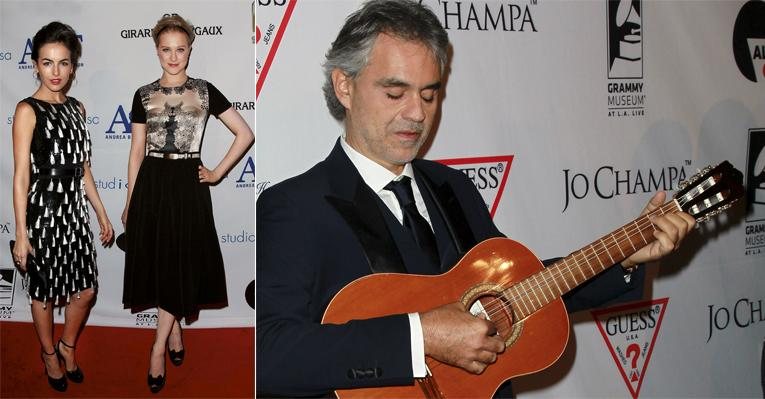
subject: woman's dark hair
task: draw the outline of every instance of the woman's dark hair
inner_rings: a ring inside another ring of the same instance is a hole
[[[39,51],[43,45],[51,43],[61,43],[70,51],[70,55],[73,71],[76,71],[82,50],[80,42],[75,31],[69,25],[56,21],[54,21],[42,27],[35,35],[32,41],[32,49],[31,58],[36,62],[38,61]]]

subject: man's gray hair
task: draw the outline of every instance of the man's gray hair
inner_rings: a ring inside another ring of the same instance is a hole
[[[431,50],[439,62],[442,74],[448,62],[448,35],[437,18],[429,8],[411,0],[372,0],[364,4],[362,8],[350,15],[326,55],[326,60],[323,66],[325,77],[323,89],[328,108],[333,117],[339,121],[345,120],[345,108],[335,95],[331,73],[336,68],[355,79],[367,63],[370,52],[378,35],[384,33],[406,40],[421,42]]]

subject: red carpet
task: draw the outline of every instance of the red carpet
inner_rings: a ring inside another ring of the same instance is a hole
[[[159,397],[188,398],[254,398],[254,328],[184,329],[184,341],[186,356],[182,366],[176,368],[168,359],[166,365],[168,382],[159,394],[151,394],[146,383],[150,346],[153,341],[154,330],[87,326],[82,333],[77,344],[77,360],[85,375],[84,383],[78,384],[69,382],[68,390],[62,394],[49,387],[39,354],[40,349],[32,323],[0,322],[0,398],[58,397],[81,398],[128,398]],[[56,325],[54,338],[60,337],[62,325]]]

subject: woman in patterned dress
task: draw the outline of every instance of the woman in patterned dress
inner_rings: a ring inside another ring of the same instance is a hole
[[[12,128],[14,159],[13,200],[16,228],[16,242],[12,251],[15,263],[22,271],[26,271],[25,284],[31,304],[31,311],[49,384],[58,391],[66,391],[67,380],[78,383],[83,381],[84,376],[75,359],[75,350],[78,334],[92,304],[97,284],[96,255],[89,223],[87,203],[95,210],[100,228],[99,241],[106,246],[112,242],[113,230],[96,188],[90,168],[90,137],[85,124],[85,112],[81,103],[66,94],[74,77],[81,51],[79,40],[72,28],[59,22],[51,22],[34,35],[31,55],[40,84],[34,94],[18,103]],[[53,306],[65,305],[65,322],[62,337],[54,344],[53,338]]]
[[[151,32],[163,73],[160,79],[139,88],[134,95],[131,115],[132,137],[128,169],[128,195],[122,219],[126,229],[125,250],[126,254],[123,305],[135,312],[150,308],[158,308],[157,330],[151,352],[147,383],[152,392],[157,393],[165,384],[165,353],[167,348],[172,364],[180,366],[185,354],[179,320],[185,318],[187,324],[197,318],[200,308],[221,308],[227,304],[226,283],[221,252],[214,223],[209,185],[217,183],[241,158],[254,140],[254,135],[246,122],[217,88],[205,80],[188,77],[186,71],[195,35],[192,26],[179,15],[161,18]],[[210,115],[216,116],[235,136],[229,150],[215,168],[209,169],[202,165],[200,152],[207,121]]]

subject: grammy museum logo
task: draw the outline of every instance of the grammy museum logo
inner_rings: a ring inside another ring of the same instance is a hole
[[[765,128],[753,128],[748,131],[749,136],[747,156],[746,176],[747,204],[748,209],[745,218],[745,256],[765,256]]]
[[[17,274],[15,268],[11,267],[6,267],[0,266],[0,320],[5,319],[10,319],[13,313],[13,302],[15,287],[17,279]]]
[[[646,95],[644,94],[643,53],[643,13],[641,0],[608,0],[606,4],[607,12],[607,35],[608,43],[607,52],[608,56],[607,63],[607,101],[609,117],[629,117],[644,116]]]
[[[670,298],[661,298],[655,300],[643,301],[590,312],[597,324],[599,330],[633,399],[637,399],[644,379],[668,302]]]
[[[476,157],[447,159],[435,160],[438,162],[463,172],[474,184],[482,196],[493,218],[507,182],[511,166],[513,159],[513,155],[501,155],[499,156]]]

